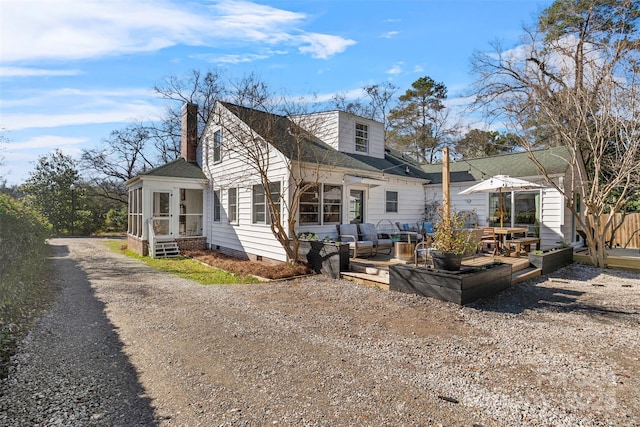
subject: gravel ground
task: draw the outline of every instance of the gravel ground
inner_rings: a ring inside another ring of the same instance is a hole
[[[273,425],[344,426],[419,425],[475,426],[551,425],[558,426],[640,426],[640,274],[609,270],[603,272],[577,263],[545,278],[517,285],[498,296],[464,307],[425,298],[380,290],[320,276],[258,285],[204,286],[150,269],[140,262],[108,251],[98,239],[53,239],[56,278],[61,290],[53,306],[23,343],[0,390],[0,426],[254,426]]]

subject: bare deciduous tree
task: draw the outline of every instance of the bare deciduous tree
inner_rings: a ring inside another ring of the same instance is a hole
[[[537,166],[548,182],[564,195],[566,205],[573,213],[579,225],[586,233],[586,241],[594,266],[605,266],[605,241],[615,212],[621,209],[640,187],[640,97],[638,92],[640,49],[637,26],[640,15],[639,1],[633,0],[580,1],[558,0],[541,14],[536,30],[526,30],[521,47],[506,52],[497,44],[493,53],[475,53],[472,62],[477,77],[476,92],[478,105],[484,107],[487,114],[504,120],[519,133],[521,145],[530,152],[537,147],[539,135],[545,135],[555,144],[565,146],[570,154],[570,164],[573,175],[569,181],[561,185],[552,179],[538,161]],[[575,197],[578,192],[583,195],[584,217]]]
[[[83,150],[81,157],[80,164],[93,186],[100,196],[126,204],[127,200],[127,193],[124,183],[138,174],[157,165],[154,153],[149,146],[151,141],[148,127],[138,123],[119,130],[112,131],[109,137],[105,138],[102,145],[96,148]]]
[[[180,154],[180,136],[181,108],[186,103],[198,104],[198,130],[202,131],[217,100],[223,99],[228,87],[223,81],[221,73],[217,70],[208,70],[204,72],[194,69],[182,77],[172,75],[165,77],[161,83],[154,86],[154,90],[162,100],[176,101],[167,106],[166,113],[159,126],[153,127],[150,133],[157,141],[159,153],[164,153],[164,161],[175,160]]]
[[[393,104],[393,97],[399,87],[390,82],[383,82],[381,83],[369,85],[362,88],[363,93],[369,99],[365,100],[361,99],[356,99],[349,101],[346,93],[340,93],[336,94],[332,97],[331,104],[336,108],[343,111],[381,122],[384,124],[385,133],[388,127],[388,117]]]
[[[284,249],[289,260],[298,260],[299,239],[296,230],[300,201],[304,193],[316,188],[331,151],[326,144],[312,135],[314,127],[322,125],[322,118],[311,118],[307,111],[308,107],[285,101],[269,92],[268,87],[255,76],[251,75],[234,84],[235,90],[230,97],[234,103],[220,103],[218,108],[214,110],[213,122],[221,128],[224,136],[221,141],[222,162],[214,166],[218,169],[218,176],[225,176],[222,181],[213,184],[225,187],[242,182],[255,182],[262,185],[268,208],[268,220],[272,233]],[[204,153],[203,166],[210,165],[209,153]],[[283,188],[279,187],[282,177],[286,177]],[[224,156],[235,161],[225,161]],[[286,213],[286,222],[283,217],[282,212]],[[244,169],[238,171],[238,164]]]

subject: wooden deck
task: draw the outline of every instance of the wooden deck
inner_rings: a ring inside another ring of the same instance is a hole
[[[613,248],[611,249],[607,249],[607,253],[606,268],[616,268],[635,271],[640,271],[640,249],[631,249]],[[574,253],[573,261],[583,263],[592,264],[586,249]]]
[[[391,257],[387,255],[379,255],[371,258],[358,258],[351,260],[350,265],[351,271],[341,273],[341,277],[347,280],[388,290],[389,286],[389,265],[399,263],[409,263]],[[517,258],[484,254],[463,261],[463,266],[482,266],[497,261],[512,264],[512,285],[541,275],[540,270],[530,266],[528,258],[524,257]],[[640,249],[625,249],[615,248],[608,250],[607,267],[636,271],[640,272]],[[591,263],[586,250],[575,252],[573,258],[575,262]]]
[[[389,286],[389,266],[396,263],[407,264],[414,264],[379,254],[378,256],[370,258],[358,258],[351,260],[350,265],[351,271],[341,273],[342,278],[362,284],[377,287],[381,289],[388,290]],[[531,268],[528,259],[524,257],[517,258],[513,257],[507,257],[482,254],[473,258],[463,260],[463,266],[480,266],[490,264],[496,261],[512,264],[512,284],[514,284],[540,275],[540,270],[535,268]]]

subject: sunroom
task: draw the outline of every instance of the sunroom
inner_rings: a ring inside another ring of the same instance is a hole
[[[205,192],[207,181],[199,167],[181,158],[175,161],[141,174],[126,182],[128,189],[128,223],[127,240],[128,248],[137,253],[144,256],[148,255],[155,256],[156,252],[161,251],[166,255],[186,249],[203,249],[207,243],[204,235],[205,213]]]

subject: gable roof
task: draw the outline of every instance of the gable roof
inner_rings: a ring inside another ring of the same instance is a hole
[[[145,172],[140,173],[139,176],[170,177],[177,178],[198,179],[207,180],[206,176],[197,164],[188,162],[182,157],[160,166]]]
[[[287,117],[245,107],[225,102],[220,102],[221,105],[245,123],[275,148],[290,160],[299,160],[303,162],[347,169],[367,173],[382,173],[425,180],[429,177],[420,167],[413,162],[408,162],[393,155],[385,150],[385,158],[376,158],[365,155],[340,152],[309,132],[303,129]],[[301,135],[300,153],[298,154],[297,134]]]
[[[536,166],[529,158],[527,152],[520,152],[480,158],[458,160],[450,162],[450,182],[456,182],[479,181],[497,175],[507,175],[513,177],[528,177],[541,175]],[[533,155],[546,167],[548,175],[563,174],[570,168],[570,154],[566,147],[561,146],[541,150],[533,151]],[[437,164],[423,165],[423,169],[431,179],[431,183],[436,184],[442,183],[442,164]]]

